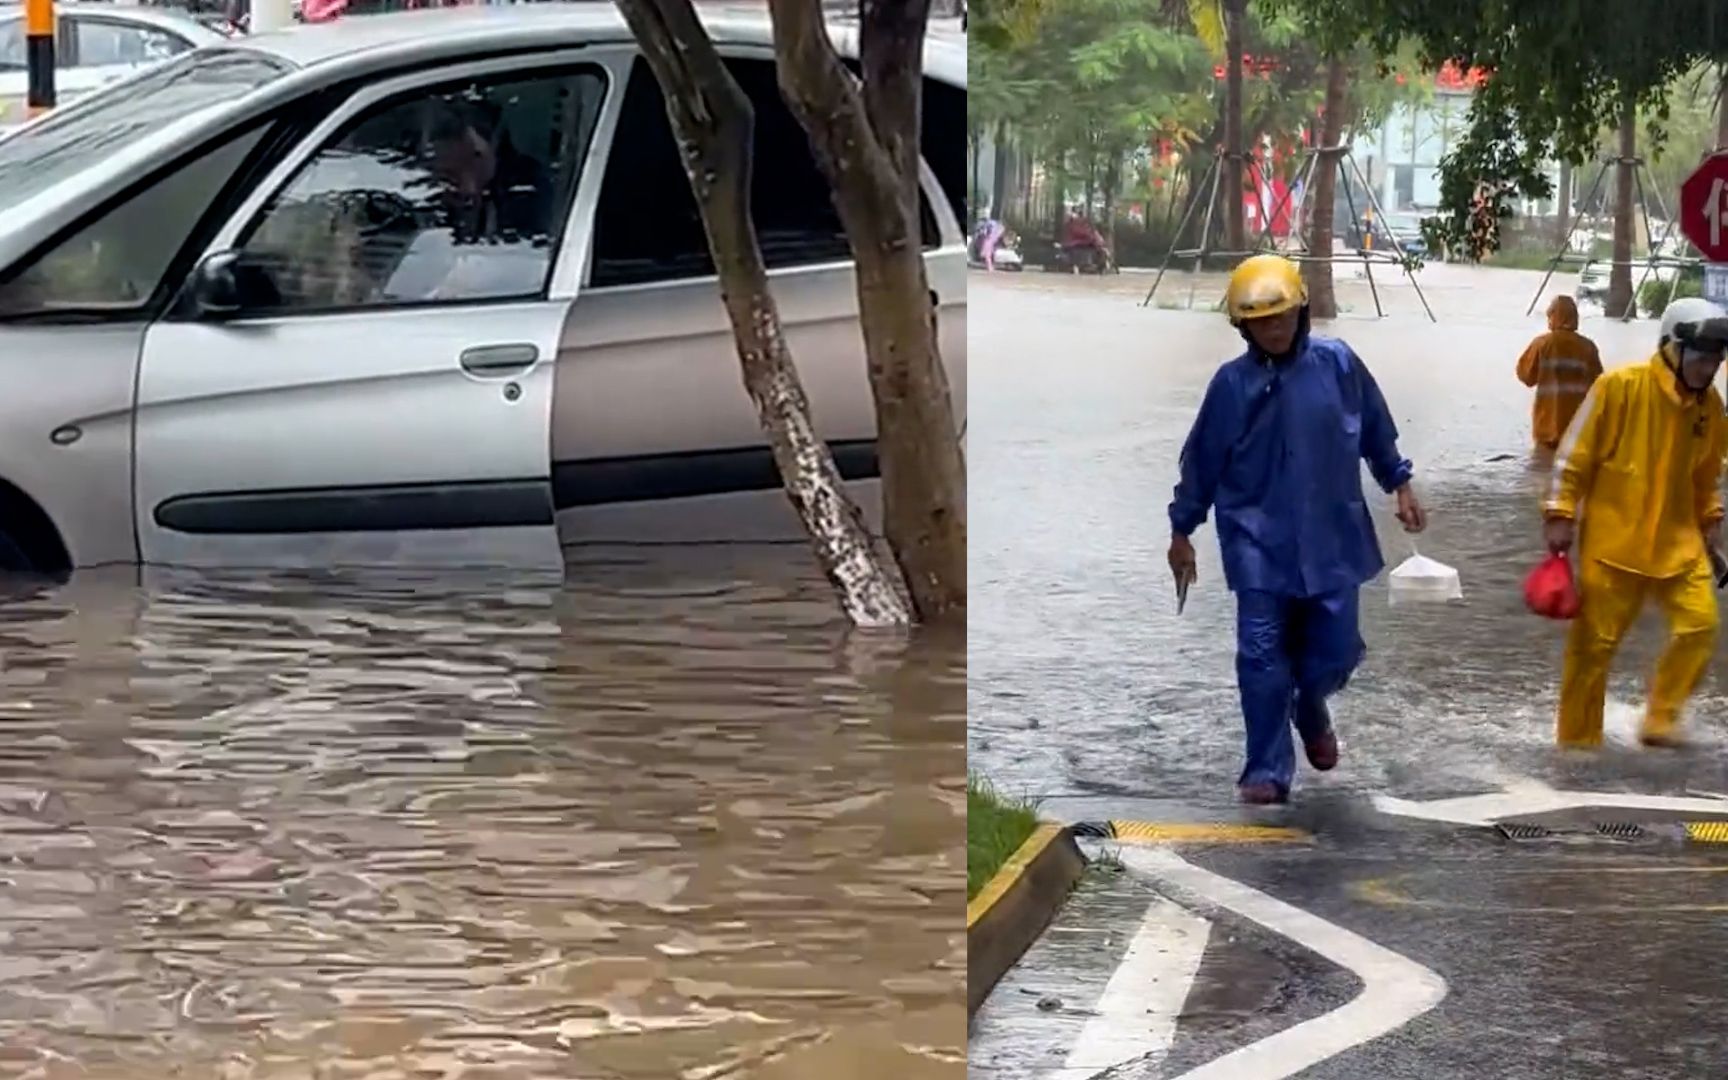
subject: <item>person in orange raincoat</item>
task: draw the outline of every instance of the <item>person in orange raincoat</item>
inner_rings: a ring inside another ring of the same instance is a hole
[[[1571,626],[1564,657],[1556,736],[1561,746],[1592,747],[1601,744],[1607,679],[1616,649],[1647,598],[1656,599],[1666,615],[1671,637],[1657,665],[1639,738],[1647,746],[1676,746],[1679,713],[1709,664],[1719,624],[1710,554],[1719,548],[1725,507],[1719,485],[1728,438],[1723,399],[1712,384],[1728,350],[1728,312],[1706,300],[1691,298],[1674,301],[1664,312],[1657,353],[1647,362],[1617,369],[1596,380],[1564,435],[1553,465],[1553,483],[1544,507],[1546,544],[1552,552],[1570,552],[1576,538],[1580,610]]]
[[[1603,371],[1597,346],[1588,338],[1578,333],[1579,315],[1573,297],[1562,295],[1553,300],[1547,310],[1549,331],[1533,340],[1517,361],[1517,375],[1521,382],[1536,391],[1532,412],[1533,436],[1537,445],[1551,452],[1555,449],[1590,388]]]

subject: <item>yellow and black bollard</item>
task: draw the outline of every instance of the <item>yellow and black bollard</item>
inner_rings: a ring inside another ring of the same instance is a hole
[[[25,0],[26,57],[27,63],[27,104],[30,117],[34,117],[52,108],[55,103],[55,15],[54,0]]]

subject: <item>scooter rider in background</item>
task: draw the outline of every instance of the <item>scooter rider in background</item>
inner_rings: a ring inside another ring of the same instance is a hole
[[[1668,619],[1670,639],[1656,667],[1639,739],[1646,746],[1677,745],[1679,714],[1709,664],[1719,624],[1710,553],[1720,548],[1724,506],[1719,486],[1728,436],[1723,400],[1712,384],[1728,350],[1728,311],[1702,298],[1685,298],[1669,304],[1662,317],[1657,351],[1648,362],[1615,369],[1596,380],[1560,442],[1544,512],[1544,537],[1551,552],[1569,552],[1576,542],[1579,614],[1571,624],[1563,664],[1556,737],[1562,747],[1595,747],[1602,742],[1607,676],[1617,648],[1647,598],[1654,598]]]
[[[1180,584],[1194,579],[1196,558],[1190,537],[1215,507],[1226,582],[1237,597],[1237,669],[1246,734],[1246,762],[1237,784],[1241,799],[1250,804],[1287,802],[1295,770],[1292,724],[1300,735],[1309,761],[1319,771],[1335,767],[1339,751],[1326,699],[1345,685],[1365,653],[1358,622],[1358,589],[1385,565],[1362,490],[1361,464],[1365,459],[1377,483],[1397,499],[1397,516],[1410,533],[1424,529],[1425,513],[1409,484],[1414,467],[1397,452],[1397,431],[1380,390],[1360,358],[1342,341],[1311,335],[1306,287],[1295,264],[1274,254],[1244,259],[1229,279],[1225,308],[1249,347],[1215,373],[1181,454],[1180,476],[1169,511],[1173,535],[1167,559]]]

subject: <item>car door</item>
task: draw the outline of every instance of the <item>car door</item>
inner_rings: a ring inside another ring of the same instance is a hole
[[[549,444],[555,361],[572,294],[552,286],[560,259],[582,257],[583,229],[565,229],[588,181],[586,163],[605,115],[610,79],[604,64],[575,52],[477,62],[392,78],[357,91],[275,168],[215,235],[180,305],[145,337],[136,406],[136,516],[144,560],[185,565],[560,564],[551,506]]]
[[[745,541],[798,537],[802,529],[789,510],[755,409],[746,392],[698,210],[670,130],[659,86],[644,62],[629,75],[598,201],[588,278],[573,312],[560,365],[554,420],[555,489],[561,533],[568,544],[640,540]],[[734,49],[725,61],[754,108],[753,217],[779,314],[818,428],[868,515],[875,515],[875,417],[858,317],[857,286],[849,243],[804,131],[781,98],[771,54]],[[925,169],[925,244],[932,288],[944,310],[942,342],[958,409],[963,408],[965,248],[942,191]]]
[[[202,229],[238,178],[253,170],[267,151],[272,123],[259,121],[231,130],[153,165],[130,185],[95,204],[37,250],[0,274],[0,364],[8,381],[0,409],[0,547],[20,547],[38,570],[136,561],[132,513],[132,405],[140,353],[151,322],[170,296]],[[102,125],[86,125],[83,136],[100,145]]]

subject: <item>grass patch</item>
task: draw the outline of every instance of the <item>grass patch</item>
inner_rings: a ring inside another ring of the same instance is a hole
[[[967,896],[970,901],[1039,825],[1035,808],[1029,802],[1004,797],[987,781],[975,775],[969,775],[967,783]]]

